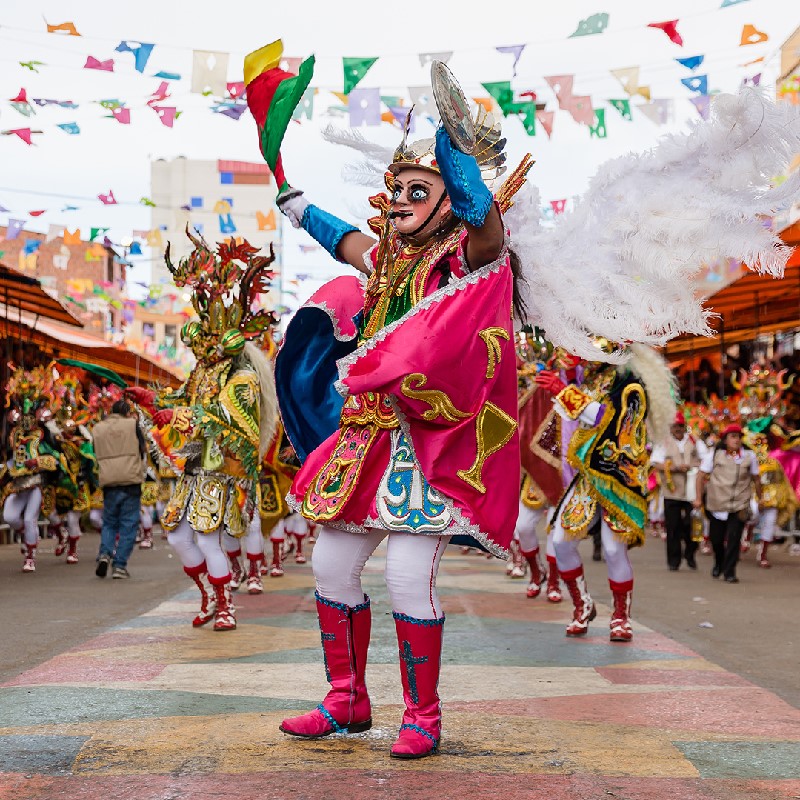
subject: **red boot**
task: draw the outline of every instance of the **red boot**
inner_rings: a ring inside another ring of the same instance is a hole
[[[200,611],[194,619],[192,623],[193,627],[199,627],[204,625],[213,619],[216,611],[216,600],[213,589],[208,580],[206,563],[204,562],[195,567],[184,567],[184,571],[194,582],[200,591],[201,597]]]
[[[296,564],[303,564],[307,563],[307,559],[304,553],[303,554],[304,535],[295,535],[294,537],[296,542],[295,559]]]
[[[57,523],[49,522],[47,528],[47,533],[48,537],[52,537],[55,541],[54,556],[61,556],[67,548],[68,538],[61,523]]]
[[[614,606],[610,627],[610,642],[631,642],[633,635],[630,620],[630,613],[632,597],[633,579],[621,583],[609,580],[609,584],[613,594]]]
[[[241,552],[241,547],[235,551],[228,551],[227,554],[231,566],[230,579],[230,589],[234,591],[238,590],[244,578],[244,571],[240,560]]]
[[[150,528],[142,528],[142,536],[141,540],[138,545],[139,549],[153,549],[152,527]]]
[[[553,603],[561,603],[563,598],[560,584],[560,575],[555,556],[547,556],[548,567],[547,590],[547,601]]]
[[[757,550],[757,560],[760,567],[765,568],[770,568],[771,564],[767,557],[768,548],[770,543],[765,541],[760,541]]]
[[[36,545],[24,545],[26,554],[22,569],[23,572],[35,572],[36,569],[35,564],[36,552],[37,548]]]
[[[402,614],[394,613],[399,648],[400,668],[405,709],[398,737],[391,749],[390,757],[402,759],[415,759],[429,756],[437,750],[441,734],[441,705],[437,690],[440,670],[444,618],[420,620]]]
[[[80,537],[69,536],[68,539],[68,546],[66,560],[66,564],[74,564],[78,563],[77,546]]]
[[[539,549],[538,547],[532,551],[528,552],[521,550],[521,554],[527,562],[530,568],[531,579],[526,591],[526,597],[533,598],[539,596],[544,578],[544,572],[539,560]]]
[[[233,603],[231,591],[231,576],[229,575],[219,578],[215,578],[209,575],[209,580],[213,588],[216,600],[216,606],[215,619],[213,627],[213,631],[227,631],[236,629],[235,607]]]
[[[253,595],[263,593],[263,585],[261,577],[261,564],[263,560],[263,555],[259,554],[252,554],[248,553],[247,556],[249,567],[248,575],[246,583],[248,593]]]
[[[326,676],[332,687],[320,705],[312,711],[300,716],[283,720],[280,731],[297,737],[315,739],[334,733],[356,733],[371,729],[371,706],[364,678],[371,630],[371,612],[369,598],[365,596],[365,602],[355,607],[325,599],[316,594]]]
[[[573,621],[566,627],[566,635],[572,637],[584,636],[588,630],[588,625],[596,616],[596,608],[587,588],[582,565],[578,568],[561,573],[561,579],[565,582],[574,605]]]
[[[273,552],[273,559],[269,570],[270,577],[280,577],[284,575],[284,571],[282,565],[282,550],[284,542],[283,540],[272,540]]]

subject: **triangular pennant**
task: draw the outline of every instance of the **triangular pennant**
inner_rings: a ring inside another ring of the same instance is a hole
[[[745,24],[741,34],[740,46],[744,46],[748,45],[757,44],[767,41],[769,37],[765,32],[760,31],[750,24]]]
[[[710,109],[711,97],[708,95],[699,95],[691,98],[691,102],[695,105],[697,111],[704,120],[708,120],[710,115]]]
[[[647,27],[649,27],[662,30],[672,42],[680,46],[684,44],[681,36],[677,30],[678,19],[667,21],[647,24]]]
[[[607,130],[605,120],[605,109],[595,109],[594,112],[595,117],[594,124],[589,126],[590,137],[602,139],[607,138]]]
[[[435,60],[440,61],[447,64],[452,57],[454,51],[444,51],[440,52],[436,52],[418,53],[420,64],[423,68]]]
[[[595,123],[595,115],[590,96],[573,96],[570,100],[569,106],[565,110],[569,112],[573,118],[577,123],[584,124],[591,126]]]
[[[314,104],[314,98],[317,90],[309,86],[303,94],[299,102],[292,115],[292,120],[299,121],[304,117],[311,121],[313,116]]]
[[[64,230],[64,226],[56,224],[49,224],[48,232],[45,239],[45,243],[48,243],[60,237]]]
[[[64,245],[80,245],[82,242],[81,236],[81,232],[80,227],[71,232],[65,228],[63,235]]]
[[[692,91],[696,92],[703,95],[708,94],[708,75],[699,75],[681,79],[681,83]]]
[[[518,115],[528,136],[534,136],[536,133],[536,102],[528,101],[512,103],[509,107],[507,113]]]
[[[565,197],[564,199],[552,200],[550,202],[550,206],[554,215],[558,215],[564,212],[567,200]]]
[[[640,68],[637,66],[610,70],[611,74],[618,80],[627,94],[632,95],[636,94],[639,84],[639,76]]]
[[[23,229],[26,223],[25,220],[13,218],[9,218],[8,221],[5,239],[9,241],[17,239],[20,233]]]
[[[703,63],[704,59],[704,55],[697,56],[686,58],[677,58],[675,59],[678,63],[687,68],[693,71],[699,67]]]
[[[193,55],[193,64],[192,71],[191,92],[205,95],[212,94],[220,97],[224,96],[226,90],[229,54],[225,52],[194,50]]]
[[[107,194],[98,194],[98,199],[105,205],[118,204],[111,189]]]
[[[721,4],[720,8],[724,8],[744,2],[747,2],[747,0],[723,0],[722,4]]]
[[[276,230],[276,219],[274,209],[271,209],[266,215],[259,211],[256,211],[256,218],[259,231],[271,231]]]
[[[133,47],[131,42],[123,40],[115,49],[116,52],[131,52],[134,56],[134,65],[136,70],[142,74],[154,47],[155,44],[138,42],[133,42]]]
[[[356,88],[349,93],[349,108],[350,128],[379,125],[381,120],[381,109],[380,90],[376,88]],[[390,116],[390,121],[394,118]]]
[[[378,57],[368,57],[364,58],[354,57],[343,57],[343,72],[344,76],[343,91],[344,95],[349,95],[362,79],[378,59]]]
[[[88,56],[85,64],[84,65],[84,69],[93,69],[95,70],[113,72],[114,70],[114,60],[110,59],[102,61],[92,56]]]
[[[75,24],[72,22],[66,22],[54,25],[46,24],[48,34],[49,33],[64,33],[71,36],[78,36],[82,35],[77,30]]]
[[[63,130],[70,135],[76,135],[80,134],[80,129],[77,123],[71,122],[73,123],[58,123],[56,126]]]
[[[597,13],[585,19],[580,21],[576,30],[571,34],[569,38],[600,34],[607,28],[609,21],[609,13]]]
[[[666,98],[659,98],[650,103],[635,106],[636,110],[641,112],[653,122],[658,125],[663,125],[667,123],[672,116],[673,100]]]
[[[11,129],[3,131],[3,135],[15,135],[28,145],[32,145],[32,134],[35,132],[28,128],[21,129]],[[36,133],[40,133],[42,131],[36,131]]]
[[[611,99],[608,101],[621,115],[626,120],[632,120],[632,116],[629,99],[626,98],[622,99]]]
[[[96,228],[92,227],[90,230],[90,234],[89,241],[94,243],[96,238],[101,234],[105,234],[109,229],[108,227]]]
[[[548,139],[552,136],[553,127],[555,115],[554,111],[537,110],[536,115],[537,120],[545,131]]]
[[[513,103],[513,92],[510,81],[502,81],[482,84],[488,93],[494,98],[504,115],[508,115],[510,107]]]
[[[177,107],[168,107],[152,105],[150,107],[156,112],[162,125],[169,128],[172,128],[177,114]]]
[[[439,116],[438,110],[433,99],[431,86],[417,86],[415,87],[408,87],[409,94],[414,111],[414,116],[430,116],[437,120]]]
[[[497,51],[503,54],[508,54],[513,55],[512,73],[515,77],[517,73],[517,65],[522,53],[526,47],[525,43],[520,45],[508,46],[500,46],[496,47]]]
[[[564,105],[572,96],[574,79],[574,75],[569,75],[563,75],[547,76],[544,78],[555,94],[559,101],[559,106],[564,109]]]
[[[130,111],[131,110],[125,107],[119,106],[118,107],[111,109],[112,117],[116,119],[120,124],[130,124],[131,118]]]

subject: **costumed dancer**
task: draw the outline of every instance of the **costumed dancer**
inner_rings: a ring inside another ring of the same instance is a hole
[[[272,550],[272,558],[268,569],[261,565],[260,574],[269,574],[271,578],[284,576],[283,563],[283,553],[285,541],[285,533],[284,522],[289,513],[286,497],[299,467],[299,462],[280,422],[278,422],[276,434],[262,463],[259,475],[260,495],[259,515],[262,534],[267,539]]]
[[[158,478],[159,466],[153,457],[152,451],[149,451],[146,460],[146,476],[142,486],[142,491],[140,509],[140,530],[137,542],[139,549],[153,549],[153,539],[152,534],[157,502],[159,497],[159,483]]]
[[[38,523],[45,485],[56,473],[61,462],[58,446],[46,423],[53,416],[48,404],[52,391],[52,372],[43,366],[27,370],[19,366],[13,370],[5,388],[6,396],[7,419],[10,429],[8,444],[10,455],[7,464],[7,477],[3,492],[3,518],[14,533],[23,532],[23,572],[35,572],[35,562],[39,536]],[[48,515],[55,510],[50,507]]]
[[[362,589],[361,572],[372,551],[388,537],[385,577],[396,627],[405,710],[391,757],[420,759],[437,751],[441,734],[441,707],[437,691],[445,617],[436,588],[436,574],[444,549],[454,534],[469,534],[496,555],[506,556],[516,516],[519,468],[512,310],[513,278],[501,214],[481,176],[481,167],[493,178],[504,160],[499,128],[489,115],[478,120],[475,141],[463,145],[479,154],[478,159],[456,149],[447,130],[439,128],[435,139],[407,142],[408,121],[402,143],[384,168],[388,193],[370,201],[382,213],[370,223],[378,241],[308,202],[301,191],[283,186],[277,203],[294,225],[303,228],[335,258],[368,275],[366,284],[353,277],[340,277],[319,290],[290,322],[275,367],[283,422],[302,464],[287,501],[292,508],[320,526],[313,554],[317,607],[330,691],[314,711],[283,721],[281,731],[304,739],[369,729],[372,723],[365,674],[371,624],[370,601]],[[247,56],[245,67],[248,102],[259,127],[262,150],[268,158],[276,82],[298,79],[277,69],[281,51],[279,43]],[[308,61],[299,70],[310,80]]]
[[[522,554],[530,567],[531,579],[525,594],[530,598],[538,597],[546,576],[546,595],[549,602],[558,603],[562,598],[557,561],[553,543],[552,530],[548,529],[546,545],[547,572],[542,568],[539,555],[540,549],[537,529],[557,505],[564,490],[571,480],[574,472],[566,460],[562,441],[571,435],[570,422],[562,420],[553,407],[552,396],[537,384],[534,376],[542,370],[536,370],[527,382],[526,390],[520,398],[520,418],[521,458],[523,477],[518,517],[515,530],[519,538]],[[557,348],[542,365],[558,370],[563,380],[572,382],[580,378],[583,369],[580,359]]]
[[[170,261],[168,247],[165,258],[177,286],[192,289],[192,304],[199,318],[184,324],[181,336],[198,360],[189,377],[177,390],[154,391],[136,387],[127,390],[142,409],[141,420],[158,451],[168,459],[180,477],[160,522],[188,574],[201,592],[201,608],[192,625],[198,627],[214,619],[214,631],[226,631],[236,628],[235,611],[231,597],[229,564],[221,540],[223,532],[237,538],[247,535],[257,504],[258,467],[274,434],[277,413],[272,368],[261,350],[250,341],[276,320],[271,312],[253,310],[258,296],[267,291],[274,256],[257,256],[258,250],[246,242],[218,244],[216,253],[203,240],[190,235],[195,250],[175,267]]]
[[[562,419],[580,422],[569,442],[568,458],[576,474],[560,501],[552,519],[553,541],[561,577],[567,586],[574,605],[573,619],[566,629],[567,636],[584,636],[596,614],[595,606],[586,584],[578,543],[600,519],[602,545],[614,604],[610,627],[610,641],[630,642],[633,636],[630,618],[633,584],[633,572],[627,548],[643,545],[647,511],[647,481],[649,470],[646,419],[654,439],[661,441],[676,413],[672,377],[666,362],[651,348],[641,345],[630,345],[631,356],[623,368],[593,362],[584,372],[582,385],[566,384],[553,372],[540,372],[536,381],[555,396],[555,406]]]
[[[66,518],[68,536],[65,545],[59,545],[54,552],[58,556],[67,550],[66,563],[73,564],[78,562],[77,546],[83,532],[80,523],[82,514],[89,511],[91,494],[99,487],[98,467],[91,440],[91,434],[86,426],[90,419],[88,404],[84,396],[80,376],[72,370],[58,369],[58,381],[54,385],[54,420],[59,429],[58,438],[63,463],[57,474],[55,499],[56,513]]]

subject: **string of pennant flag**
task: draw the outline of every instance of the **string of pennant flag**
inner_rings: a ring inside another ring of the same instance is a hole
[[[325,109],[327,115],[348,117],[351,127],[391,124],[401,125],[408,109],[406,96],[387,95],[378,88],[364,88],[359,85],[380,57],[342,57],[342,91],[328,87],[340,102]],[[211,97],[210,111],[237,121],[246,110],[244,81],[228,81],[229,53],[192,49],[192,69],[188,82],[191,93]],[[141,109],[154,114],[164,127],[173,128],[182,113],[173,100],[186,94],[169,90],[172,83],[187,85],[183,73],[163,69],[150,74],[161,82],[141,103],[109,98],[92,101],[119,124],[130,125]],[[518,117],[527,135],[536,135],[538,122],[549,138],[553,131],[554,111],[538,101],[535,90],[514,91],[510,81],[482,83],[480,88],[488,94],[472,98],[478,103],[509,117]],[[622,84],[624,96],[601,100],[628,122],[633,120],[633,109],[657,125],[665,124],[671,118],[674,98],[651,98],[649,87],[638,82],[639,66],[610,71]],[[113,56],[86,54],[81,69],[105,73],[116,72],[122,58],[127,68],[144,75],[157,43],[123,40],[116,45]],[[608,135],[606,109],[586,94],[575,95],[570,88],[557,93],[558,109],[569,113],[576,122],[586,125],[591,137],[604,138]],[[39,108],[51,106],[74,112],[80,105],[72,100],[29,98],[25,88],[7,102],[20,114],[30,120]],[[708,114],[711,92],[708,74],[686,76],[679,82],[693,94],[691,100],[701,117]],[[578,20],[569,40],[608,34],[610,13],[600,12]],[[407,87],[410,101],[421,115],[436,115],[428,87]],[[638,26],[662,32],[676,47],[683,47],[679,18]],[[2,129],[1,133],[32,146],[45,131],[30,124]],[[520,61],[530,43],[494,47],[498,53],[509,56],[512,79],[517,79]],[[764,44],[770,36],[751,24],[744,24],[739,37],[738,47]],[[326,87],[316,86],[306,92],[294,116],[297,122],[313,117],[315,95]],[[58,23],[45,22],[46,33],[61,37],[82,37],[74,20]],[[435,59],[448,63],[455,51],[416,53],[422,66]],[[36,58],[18,62],[19,66],[32,72],[46,72],[49,64]],[[80,122],[71,120],[54,125],[64,134],[74,136],[81,134]],[[673,59],[694,72],[707,55]],[[282,66],[289,72],[296,71],[301,58],[286,58]],[[795,84],[783,88],[785,99],[794,100],[798,95]],[[723,0],[718,10],[750,1],[746,0]],[[761,56],[739,66],[755,66],[764,60]],[[552,77],[576,79],[572,76],[545,76],[544,81],[553,87]],[[745,80],[758,84],[761,75],[757,73]]]

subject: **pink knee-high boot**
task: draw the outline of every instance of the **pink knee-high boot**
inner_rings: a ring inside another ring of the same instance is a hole
[[[316,597],[326,675],[332,687],[321,704],[311,712],[283,721],[280,726],[281,732],[304,738],[320,738],[333,733],[355,733],[368,730],[372,726],[371,707],[365,682],[365,672],[371,629],[371,612],[369,599],[365,594],[365,602],[354,607],[323,598],[317,592]]]
[[[400,667],[404,700],[406,707],[397,739],[391,748],[390,757],[405,759],[423,758],[434,753],[438,747],[441,733],[441,705],[438,693],[438,684],[440,669],[444,619],[418,619],[394,612],[399,649]]]

